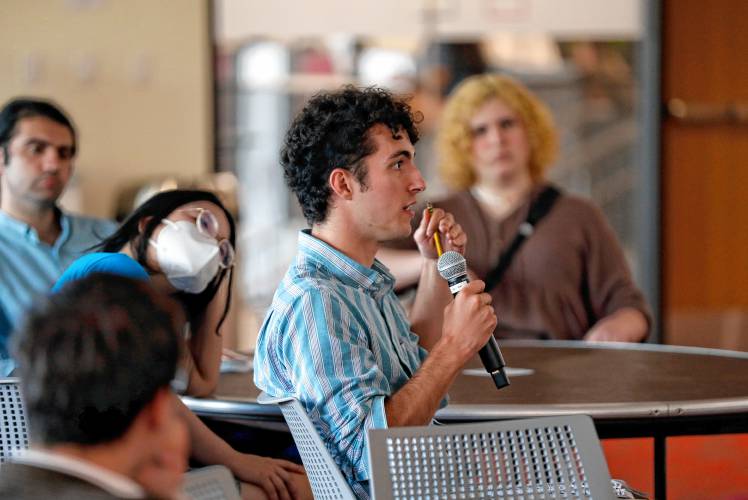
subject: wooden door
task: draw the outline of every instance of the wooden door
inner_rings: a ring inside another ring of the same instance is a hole
[[[663,121],[663,303],[666,342],[748,349],[748,2],[741,0],[665,0],[663,4],[663,99],[669,111]]]

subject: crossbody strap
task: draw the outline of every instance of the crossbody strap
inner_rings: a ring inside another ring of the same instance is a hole
[[[555,202],[561,194],[559,190],[552,186],[548,186],[539,194],[530,207],[526,220],[520,225],[517,233],[514,239],[511,243],[501,255],[497,264],[494,269],[489,272],[484,280],[486,284],[485,291],[488,292],[500,282],[513,259],[516,253],[524,242],[534,231],[536,225],[544,216],[548,214]]]

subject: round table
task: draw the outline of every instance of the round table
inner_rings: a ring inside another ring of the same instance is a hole
[[[655,441],[655,497],[665,499],[665,471],[666,437],[676,435],[748,432],[748,353],[711,349],[643,344],[593,343],[566,341],[500,341],[511,385],[498,391],[476,357],[468,364],[449,390],[450,404],[436,413],[437,421],[448,423],[493,420],[577,413],[589,414],[594,419],[599,437],[653,437]],[[279,409],[255,403],[259,392],[252,382],[252,373],[222,375],[215,398],[207,399],[184,398],[187,405],[200,415],[241,420],[283,422]]]

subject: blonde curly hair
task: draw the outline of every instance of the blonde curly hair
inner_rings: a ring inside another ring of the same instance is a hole
[[[469,77],[462,81],[451,94],[443,111],[437,139],[437,147],[439,155],[439,171],[445,184],[453,189],[459,190],[471,187],[477,181],[472,162],[472,135],[469,122],[478,110],[489,100],[497,98],[517,113],[525,127],[530,147],[529,170],[534,183],[542,180],[546,169],[555,159],[557,148],[557,135],[551,115],[547,107],[526,87],[512,78],[495,74],[485,74]]]

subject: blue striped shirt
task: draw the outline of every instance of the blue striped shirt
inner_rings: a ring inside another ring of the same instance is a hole
[[[367,498],[369,474],[366,434],[369,428],[387,428],[384,399],[393,394],[411,378],[427,355],[427,351],[418,345],[418,336],[411,332],[406,314],[393,291],[394,278],[378,260],[369,269],[303,230],[299,235],[297,257],[279,286],[260,332],[254,360],[256,386],[273,396],[291,396],[300,400],[332,455],[359,498]]]

